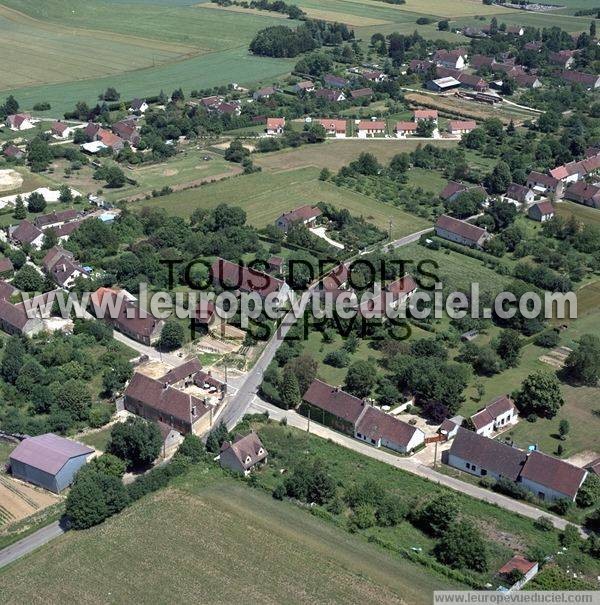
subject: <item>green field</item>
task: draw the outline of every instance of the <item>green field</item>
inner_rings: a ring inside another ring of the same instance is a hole
[[[257,490],[251,490],[232,480],[221,481],[195,490],[167,490],[144,500],[98,527],[82,532],[70,532],[9,567],[0,576],[0,588],[6,604],[37,601],[91,603],[156,602],[160,603],[183,602],[223,603],[243,601],[250,603],[409,603],[413,605],[430,604],[433,590],[462,588],[456,584],[429,574],[422,568],[386,553],[362,540],[303,512],[293,505],[279,502]]]
[[[396,238],[429,227],[429,222],[423,219],[407,213],[395,207],[357,193],[339,188],[331,183],[318,180],[319,170],[315,168],[305,168],[272,174],[264,172],[232,178],[195,189],[180,192],[152,200],[140,202],[138,206],[160,207],[175,215],[189,217],[195,208],[210,208],[222,203],[240,206],[246,211],[249,223],[260,228],[272,222],[284,212],[305,204],[315,204],[322,201],[346,208],[354,215],[361,216],[384,230],[388,230],[390,218],[393,222],[392,236]]]
[[[600,226],[600,210],[584,206],[584,205],[569,201],[563,199],[563,201],[555,205],[556,211],[557,214],[567,219],[574,215],[579,220],[586,224]]]
[[[89,433],[82,437],[76,439],[96,449],[103,451],[105,450],[109,440],[112,427],[108,427],[97,431]]]

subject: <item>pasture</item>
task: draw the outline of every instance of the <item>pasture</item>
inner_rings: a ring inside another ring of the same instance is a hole
[[[322,201],[347,209],[355,216],[363,216],[366,220],[387,231],[390,219],[393,223],[392,236],[397,238],[427,227],[430,222],[405,212],[393,206],[355,192],[340,188],[331,183],[318,180],[319,168],[305,168],[277,173],[268,173],[264,172],[240,176],[162,197],[137,203],[136,207],[163,207],[171,214],[185,217],[189,217],[196,208],[211,208],[221,203],[239,206],[246,211],[249,223],[259,228],[271,223],[284,212],[306,204],[315,204]]]
[[[37,600],[94,603],[140,601],[164,602],[185,601],[221,603],[238,601],[243,594],[246,601],[256,603],[301,603],[332,602],[381,604],[408,602],[415,605],[430,603],[433,590],[459,588],[457,584],[430,574],[422,568],[392,555],[289,504],[279,502],[258,490],[252,490],[229,479],[208,485],[200,478],[200,487],[192,490],[169,489],[147,498],[102,525],[86,531],[68,533],[14,564],[0,576],[0,591],[7,596],[6,604]]]

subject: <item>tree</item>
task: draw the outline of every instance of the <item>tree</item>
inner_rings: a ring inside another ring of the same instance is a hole
[[[184,456],[190,459],[194,463],[200,462],[205,456],[205,447],[201,439],[197,436],[191,433],[187,433],[177,452],[178,456]]]
[[[103,373],[103,388],[106,393],[113,394],[124,386],[126,382],[132,375],[132,366],[127,360],[117,359],[110,365],[112,366],[106,368]]]
[[[480,572],[486,571],[488,567],[487,547],[480,533],[470,521],[463,520],[451,526],[441,538],[433,551],[440,562],[454,568],[471,569]]]
[[[59,201],[62,203],[69,203],[73,201],[73,197],[71,189],[68,185],[62,185],[59,189]]]
[[[506,329],[501,332],[495,343],[495,350],[500,357],[508,367],[516,367],[519,362],[522,342],[517,331],[510,329]]]
[[[569,433],[570,427],[568,420],[564,419],[562,419],[559,424],[559,433],[560,439],[564,441]]]
[[[78,529],[85,529],[91,527],[100,523],[108,517],[108,507],[100,484],[97,480],[96,473],[80,471],[77,476],[73,484],[67,497],[65,508],[65,513],[69,520],[71,527]]]
[[[421,510],[418,515],[418,519],[419,525],[425,529],[428,533],[436,537],[443,535],[447,530],[455,521],[459,512],[455,496],[448,494],[444,494],[427,503]]]
[[[449,29],[449,21],[447,20],[440,20],[437,25],[439,31],[448,31]]]
[[[30,141],[27,147],[27,158],[32,168],[32,170],[38,172],[46,169],[53,160],[53,153],[47,142],[39,137],[36,137]]]
[[[577,347],[569,353],[565,363],[565,374],[572,379],[585,385],[591,386],[595,386],[600,378],[600,338],[591,334],[585,334],[581,338]]]
[[[369,395],[376,381],[376,369],[369,361],[360,360],[353,363],[349,368],[346,376],[345,385],[345,390],[359,398],[364,398]]]
[[[10,337],[6,343],[0,367],[0,372],[5,381],[13,385],[19,376],[20,370],[23,365],[26,351],[25,345],[21,337],[15,335]]]
[[[290,372],[286,372],[283,376],[280,388],[280,397],[285,409],[294,409],[301,403],[301,394],[296,376]]]
[[[579,507],[584,508],[590,507],[600,500],[600,477],[593,473],[589,472],[584,482],[577,493],[576,499],[576,503]]]
[[[556,377],[552,374],[541,371],[536,371],[528,376],[523,382],[520,390],[516,396],[515,401],[522,414],[528,415],[532,414],[545,418],[550,418],[554,417],[564,402],[560,389],[560,385]]]
[[[126,182],[125,174],[122,169],[117,166],[112,166],[107,169],[106,174],[106,183],[107,187],[112,188],[119,188],[124,186]]]
[[[284,373],[289,372],[293,373],[296,377],[301,395],[304,394],[317,375],[318,363],[310,354],[303,354],[289,360],[284,368]]]
[[[231,162],[242,163],[245,158],[249,156],[249,152],[243,145],[241,139],[234,139],[230,144],[230,145],[225,152],[224,156],[226,160]]]
[[[428,138],[432,136],[434,131],[436,127],[434,120],[430,119],[420,120],[417,125],[416,133],[419,137]]]
[[[19,109],[19,104],[13,95],[9,95],[6,100],[2,108],[5,115],[12,115],[17,113]]]
[[[181,347],[185,338],[185,332],[183,326],[175,318],[170,318],[165,323],[161,332],[157,347],[162,350],[169,351],[177,349]]]
[[[375,525],[377,520],[375,508],[369,504],[362,504],[353,510],[352,514],[349,520],[349,526],[352,531],[360,529],[366,529]]]
[[[113,87],[108,87],[104,92],[99,95],[99,99],[110,102],[117,102],[120,98],[120,93]]]
[[[212,431],[210,433],[207,439],[206,443],[206,447],[207,451],[214,453],[218,453],[223,442],[228,439],[229,435],[228,431],[222,420],[217,427]]]
[[[19,289],[26,292],[38,292],[42,291],[44,284],[44,279],[33,265],[25,264],[17,271],[13,280],[13,285]]]
[[[100,456],[93,458],[89,464],[99,472],[116,477],[122,477],[126,470],[126,465],[124,461],[112,454],[108,453],[105,453]]]
[[[485,184],[489,192],[496,194],[505,193],[512,181],[512,178],[510,168],[507,163],[501,161],[497,163],[492,172],[486,177]]]
[[[589,33],[591,38],[594,39],[596,36],[596,25],[595,20],[592,20],[590,23]]]
[[[45,210],[47,204],[45,199],[41,193],[33,192],[29,194],[27,207],[29,212],[34,213],[39,213]]]
[[[49,228],[44,231],[44,235],[43,239],[42,248],[44,250],[48,250],[57,245],[59,242],[58,236],[56,230],[53,228]]]
[[[22,220],[26,218],[27,214],[27,211],[24,204],[22,197],[18,195],[15,201],[15,207],[13,217],[18,220]]]
[[[126,422],[117,424],[112,428],[108,445],[106,451],[115,455],[125,461],[128,470],[138,467],[144,467],[149,465],[158,457],[162,443],[161,433],[157,425],[140,418],[129,418]]]
[[[64,410],[69,413],[72,418],[76,420],[84,420],[88,417],[89,409],[92,402],[92,398],[87,383],[81,380],[71,379],[61,384],[57,396],[57,403],[59,408]]]

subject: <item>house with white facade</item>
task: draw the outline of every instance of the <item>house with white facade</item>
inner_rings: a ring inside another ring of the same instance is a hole
[[[358,138],[365,138],[379,136],[384,136],[386,129],[386,121],[366,120],[361,120],[358,125]]]
[[[491,437],[494,432],[505,428],[518,422],[518,411],[512,399],[505,395],[495,399],[483,409],[471,416],[471,420],[475,428],[476,433],[484,436]]]

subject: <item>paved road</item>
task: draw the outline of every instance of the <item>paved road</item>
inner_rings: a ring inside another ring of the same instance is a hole
[[[510,511],[535,520],[543,516],[549,518],[557,529],[564,529],[569,523],[563,519],[533,506],[510,498],[446,475],[422,464],[413,458],[400,457],[378,449],[312,421],[310,425],[310,433],[332,441],[354,451],[434,482],[477,499],[493,504]],[[269,412],[269,417],[275,420],[279,420],[286,416],[288,425],[307,431],[308,425],[308,420],[296,412],[288,410],[283,410],[255,397],[251,405],[250,411],[258,413]]]
[[[61,526],[59,521],[44,527],[30,535],[0,551],[0,568],[31,552],[51,540],[63,534],[66,530]]]
[[[140,343],[119,332],[114,329],[113,334],[115,339],[133,349],[141,355],[146,354],[151,360],[158,361],[163,361],[174,366],[180,365],[183,361],[184,357],[171,353],[160,352],[153,347]]]

